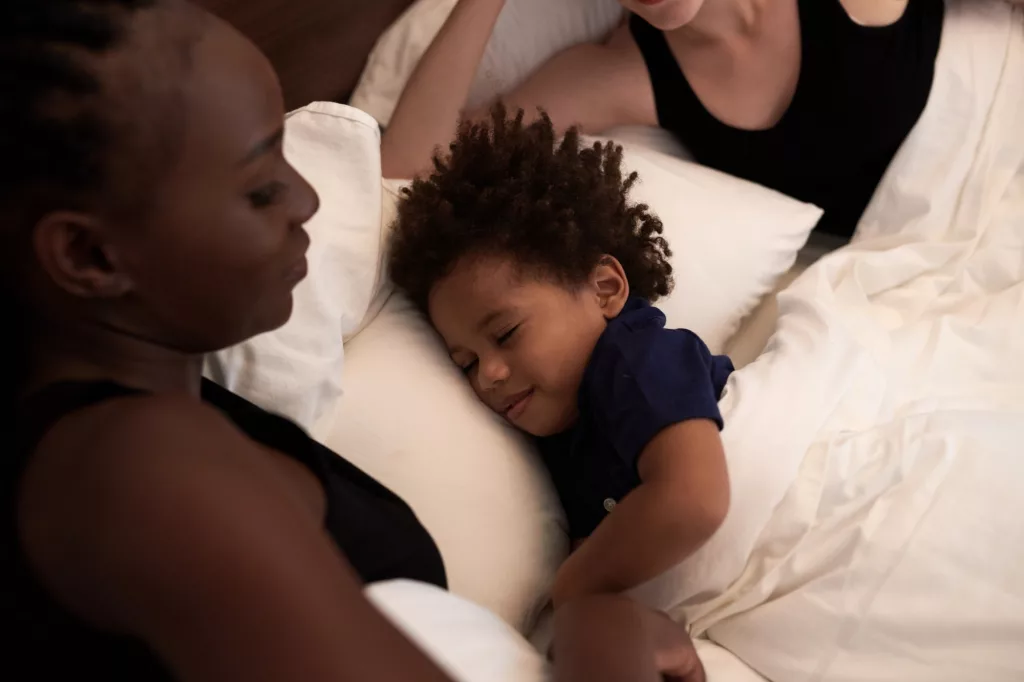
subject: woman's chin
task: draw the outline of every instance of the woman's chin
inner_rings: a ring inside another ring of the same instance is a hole
[[[268,305],[260,314],[257,321],[244,340],[265,333],[271,332],[281,328],[291,319],[294,307],[294,301],[292,293],[288,292],[272,305]]]

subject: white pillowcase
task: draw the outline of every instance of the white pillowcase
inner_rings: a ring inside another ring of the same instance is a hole
[[[285,156],[320,194],[320,210],[306,226],[311,238],[308,258],[310,274],[295,290],[293,315],[284,327],[207,357],[206,372],[212,379],[264,408],[287,416],[308,429],[341,395],[343,340],[356,334],[369,316],[372,304],[383,288],[381,211],[382,191],[380,176],[379,130],[375,121],[363,112],[341,104],[317,103],[292,113],[286,121]]]
[[[457,682],[542,682],[549,679],[548,666],[543,657],[506,623],[484,608],[430,585],[406,581],[394,581],[372,585],[365,590],[366,597],[398,628]]]
[[[507,92],[523,82],[534,70],[560,51],[577,44],[600,40],[616,26],[624,11],[617,0],[509,0],[499,18],[479,68],[467,102],[469,109],[483,106],[500,94]],[[456,0],[419,0],[380,38],[370,56],[362,77],[351,99],[351,104],[369,113],[384,125],[389,122],[398,99],[413,70],[456,4]]]
[[[675,290],[656,304],[665,312],[669,327],[684,327],[696,332],[714,353],[721,353],[743,319],[794,263],[798,252],[822,215],[821,209],[750,182],[641,146],[626,144],[623,167],[639,173],[640,179],[629,198],[648,205],[664,224],[664,235],[673,251]]]
[[[330,448],[385,484],[409,503],[438,544],[443,557],[452,591],[490,609],[521,631],[528,632],[545,601],[557,569],[568,553],[562,510],[546,473],[526,441],[480,403],[426,321],[403,296],[394,294],[367,328],[346,346],[345,394],[314,432]]]

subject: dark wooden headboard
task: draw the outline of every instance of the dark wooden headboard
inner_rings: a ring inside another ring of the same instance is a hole
[[[367,56],[379,36],[413,0],[195,0],[200,4],[231,23],[253,40],[272,61],[280,76],[288,108],[293,109],[318,100],[345,102],[358,81]]]

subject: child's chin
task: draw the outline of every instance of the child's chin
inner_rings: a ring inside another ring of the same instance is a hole
[[[555,420],[548,420],[547,423],[536,423],[531,420],[523,419],[519,424],[515,424],[516,428],[534,437],[541,438],[555,436],[569,430],[575,424],[575,417]]]

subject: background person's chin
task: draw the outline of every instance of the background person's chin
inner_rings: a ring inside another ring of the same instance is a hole
[[[704,4],[705,0],[665,0],[664,2],[654,5],[638,8],[637,13],[653,26],[663,31],[671,31],[682,27],[693,21]]]

